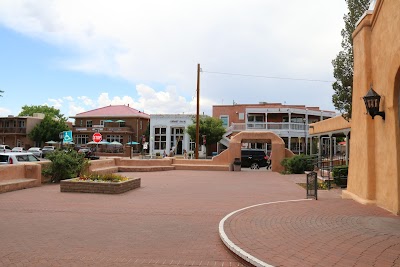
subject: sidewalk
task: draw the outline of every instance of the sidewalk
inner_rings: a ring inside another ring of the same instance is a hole
[[[221,224],[220,235],[230,249],[256,266],[400,266],[400,217],[393,215],[386,211],[375,206],[367,206],[359,204],[351,200],[338,199],[332,192],[320,192],[319,200],[304,200],[264,204],[239,211],[226,218]],[[292,176],[287,179],[294,181],[300,180]]]
[[[154,266],[178,266],[237,267],[248,265],[231,252],[220,239],[219,224],[224,217],[234,211],[257,204],[298,199],[303,200],[299,202],[263,205],[236,213],[224,225],[227,236],[243,250],[253,254],[268,264],[286,266],[351,266],[356,258],[355,266],[399,266],[400,222],[398,218],[377,207],[361,205],[349,200],[340,200],[338,191],[319,191],[319,201],[304,200],[306,191],[294,182],[303,180],[306,176],[288,176],[266,171],[219,172],[205,171],[165,171],[144,173],[119,173],[132,177],[141,177],[142,187],[120,195],[85,194],[79,193],[61,193],[58,184],[45,185],[35,188],[0,194],[0,266]]]

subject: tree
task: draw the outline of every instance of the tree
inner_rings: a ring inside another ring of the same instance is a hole
[[[0,90],[0,97],[2,97],[2,93],[4,93],[4,91]]]
[[[67,119],[60,112],[60,110],[55,108],[44,105],[38,106],[34,105],[30,106],[26,105],[22,107],[22,110],[18,116],[33,116],[34,113],[42,113],[46,116],[40,123],[35,126],[29,134],[29,138],[36,142],[40,144],[50,140],[59,140],[59,133],[63,131],[67,131],[68,127],[66,123]]]
[[[216,118],[205,116],[207,117],[202,117],[200,118],[199,127],[200,142],[202,143],[203,139],[202,136],[205,136],[207,144],[208,145],[214,144],[221,140],[224,133],[225,133],[225,129],[222,125],[222,120]],[[192,140],[196,140],[196,123],[194,118],[194,124],[188,126],[187,131],[187,132]]]
[[[41,113],[45,114],[46,118],[48,116],[52,118],[62,120],[63,118],[66,122],[66,119],[63,114],[60,113],[60,110],[53,107],[50,107],[46,105],[34,105],[30,106],[26,105],[22,107],[22,111],[20,112],[18,116],[33,116],[34,113]]]
[[[343,48],[332,62],[334,70],[334,76],[336,80],[332,85],[335,93],[333,94],[332,99],[335,108],[341,112],[343,116],[347,119],[351,117],[352,103],[353,79],[353,68],[354,62],[352,33],[354,32],[357,22],[363,14],[368,8],[370,0],[346,0],[349,12],[344,16],[345,28],[341,30],[342,40],[341,46]]]
[[[40,123],[35,126],[29,134],[29,138],[36,142],[40,144],[50,140],[58,140],[59,138],[59,133],[68,130],[68,127],[66,123],[65,119],[62,119],[58,120],[49,116],[45,116],[45,117]]]

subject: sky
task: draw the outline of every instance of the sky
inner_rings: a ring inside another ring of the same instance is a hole
[[[231,104],[252,104],[263,102],[311,106],[333,111],[332,96],[333,68],[331,63],[341,49],[341,31],[344,26],[343,17],[347,10],[345,0],[228,0],[204,0],[200,1],[180,0],[118,0],[110,1],[88,0],[0,0],[0,90],[4,91],[0,100],[0,116],[18,115],[24,105],[48,105],[57,108],[67,117],[82,112],[109,105],[127,105],[149,114],[196,114],[197,63],[201,65],[200,82],[200,113],[212,115],[212,105]]]

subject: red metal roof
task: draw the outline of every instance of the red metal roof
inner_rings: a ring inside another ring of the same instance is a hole
[[[133,117],[138,117],[151,119],[149,115],[143,112],[137,110],[128,106],[122,105],[113,105],[115,106],[109,105],[111,106],[107,106],[88,111],[76,114],[76,116],[71,116],[71,118],[93,117],[104,117],[111,118],[116,117],[120,118]]]

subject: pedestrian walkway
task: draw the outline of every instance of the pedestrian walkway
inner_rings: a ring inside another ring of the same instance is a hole
[[[239,210],[228,215],[220,222],[220,235],[225,244],[234,252],[256,266],[395,266],[400,266],[400,218],[378,207],[361,205],[351,200],[338,199],[326,192],[318,201],[302,199],[264,203]]]
[[[359,261],[359,266],[384,266],[382,259],[391,259],[392,267],[399,263],[392,251],[399,251],[398,242],[399,235],[393,222],[398,222],[398,218],[378,208],[360,205],[350,200],[340,200],[338,191],[320,192],[318,201],[305,200],[305,189],[295,184],[304,176],[286,176],[271,172],[259,171],[225,172],[199,171],[171,171],[144,173],[120,173],[132,177],[141,177],[143,187],[118,195],[87,194],[79,193],[61,193],[58,184],[45,185],[35,188],[0,194],[0,266],[194,266],[237,267],[250,265],[229,250],[220,238],[219,222],[231,212],[254,205],[296,199],[303,200],[298,202],[263,205],[236,213],[224,223],[226,235],[244,251],[250,252],[268,264],[288,266],[310,266],[313,262],[317,267],[335,261],[315,254],[346,257],[361,255],[360,259],[366,259],[367,253],[374,259],[364,265]],[[336,266],[347,266],[345,261],[338,261]],[[258,246],[247,243],[243,236]],[[358,247],[367,249],[360,253]],[[299,259],[293,257],[302,254]]]

